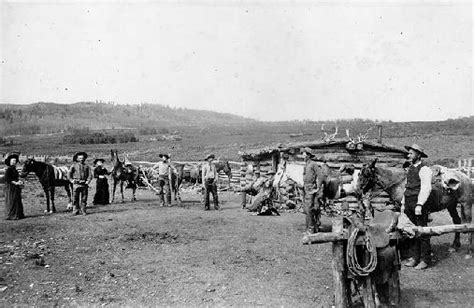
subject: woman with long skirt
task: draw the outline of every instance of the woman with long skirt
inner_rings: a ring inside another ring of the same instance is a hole
[[[104,166],[103,168],[104,159],[96,159],[94,162],[95,167],[94,172],[94,178],[96,178],[96,190],[93,201],[93,204],[98,205],[104,205],[109,204],[109,197],[110,199],[108,181],[106,175],[110,174]]]
[[[24,218],[23,203],[22,205],[21,191],[23,186],[23,182],[19,178],[19,174],[16,168],[16,166],[19,160],[19,154],[15,153],[11,153],[6,155],[5,163],[8,167],[5,173],[4,179],[5,181],[5,208],[6,212],[5,219],[8,220],[18,220]]]

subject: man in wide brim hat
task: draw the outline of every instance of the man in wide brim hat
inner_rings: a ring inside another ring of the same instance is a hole
[[[102,164],[105,163],[105,160],[101,158],[96,158],[93,162],[94,166],[95,165],[100,161]]]
[[[164,158],[168,159],[171,157],[167,154],[159,154],[159,156],[158,154],[159,158],[161,158],[166,157]]]
[[[429,156],[425,153],[423,148],[416,144],[411,145],[413,146],[405,146],[405,150],[406,148],[409,152],[410,149],[415,151],[419,153],[422,156],[420,157],[426,158]]]
[[[11,158],[16,158],[17,162],[19,161],[19,153],[17,152],[11,152],[13,153],[8,153],[5,155],[5,159],[4,161],[5,165],[10,166],[10,162]]]
[[[206,156],[205,159],[205,160],[214,159],[215,159],[215,155],[214,154],[210,154]]]
[[[83,159],[86,160],[88,156],[89,155],[85,152],[81,152],[83,151],[79,152],[78,152],[74,154],[73,159],[74,162],[77,162],[77,157],[81,155],[85,158]]]
[[[313,157],[314,155],[314,154],[311,148],[307,147],[304,147],[300,149],[301,154],[306,153],[310,156]]]

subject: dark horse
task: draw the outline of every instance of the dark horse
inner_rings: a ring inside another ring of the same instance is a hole
[[[440,166],[434,166],[430,169],[439,171],[432,173],[435,175],[434,182],[430,196],[426,204],[429,208],[429,212],[437,212],[446,208],[452,218],[454,224],[459,224],[463,221],[469,223],[472,221],[472,185],[469,178],[461,172],[457,171],[450,171],[456,174],[458,184],[456,190],[451,189],[443,180],[439,172]],[[406,173],[404,169],[392,168],[382,168],[376,166],[376,159],[371,164],[363,166],[359,175],[358,186],[364,194],[379,188],[389,194],[390,200],[400,207],[405,189],[406,181]],[[455,238],[450,249],[451,253],[461,246],[459,233],[455,233]],[[470,232],[468,240],[468,253],[465,258],[471,258],[472,234]],[[457,206],[458,202],[461,206],[461,218],[458,213]],[[436,178],[439,174],[440,178]]]
[[[34,158],[28,158],[23,166],[22,173],[22,177],[26,177],[28,173],[33,172],[37,175],[45,193],[47,208],[45,211],[47,213],[55,213],[56,211],[54,200],[55,191],[55,187],[61,186],[65,188],[69,201],[68,208],[72,207],[72,203],[71,192],[73,188],[71,183],[68,179],[67,175],[67,171],[61,169],[50,164],[45,163],[34,160]],[[51,208],[49,207],[51,202]]]
[[[111,157],[113,164],[113,169],[111,173],[113,180],[113,187],[112,202],[114,202],[116,187],[119,182],[120,184],[120,191],[122,198],[122,202],[124,202],[123,183],[126,182],[127,184],[126,188],[132,188],[132,201],[136,201],[135,193],[137,188],[138,178],[138,170],[132,168],[130,173],[124,165],[125,161],[120,161],[119,156],[118,158],[117,150],[111,150]]]

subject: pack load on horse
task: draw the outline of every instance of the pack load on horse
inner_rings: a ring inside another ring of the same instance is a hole
[[[466,175],[459,171],[447,169],[446,167],[435,165],[431,167],[432,173],[432,189],[426,205],[430,214],[447,208],[454,224],[469,223],[472,221],[472,183]],[[405,187],[407,180],[407,171],[401,168],[384,168],[376,166],[377,160],[374,160],[372,163],[364,165],[360,172],[358,186],[364,194],[370,192],[374,196],[381,190],[388,194],[391,201],[394,202],[400,209],[404,195]],[[461,246],[460,239],[460,233],[455,233],[454,240],[449,251],[453,252]],[[468,248],[466,258],[472,257],[472,232],[468,237]],[[461,217],[458,212],[457,207],[458,203],[461,207]]]
[[[29,156],[24,163],[21,176],[24,178],[31,172],[35,173],[39,180],[45,193],[46,203],[46,213],[56,213],[55,200],[55,187],[64,187],[67,193],[68,201],[67,209],[72,209],[72,194],[73,186],[68,177],[69,168],[65,166],[57,166],[35,160],[33,156]]]
[[[118,156],[117,150],[111,150],[111,160],[113,164],[113,168],[111,174],[113,182],[112,204],[115,199],[115,193],[117,184],[120,184],[120,191],[122,198],[122,202],[124,202],[123,185],[126,182],[126,188],[132,189],[132,201],[136,201],[136,195],[135,195],[137,187],[139,172],[137,168],[132,165],[130,161],[126,160],[121,161]]]
[[[351,195],[359,198],[359,192],[357,189],[357,182],[359,171],[354,168],[354,166],[349,164],[341,166],[340,170],[331,170],[326,163],[314,162],[319,171],[319,186],[315,189],[321,189],[321,193],[317,197],[321,207],[318,211],[323,211],[328,215],[340,214],[344,211],[348,211],[342,206],[336,206],[334,202]],[[288,185],[293,185],[296,192],[296,196],[304,200],[304,173],[305,165],[291,162],[287,162],[279,166],[273,184],[279,192],[282,186],[285,190]],[[358,201],[359,205],[360,216],[365,216],[367,204]],[[315,215],[316,224],[319,224],[320,214]]]

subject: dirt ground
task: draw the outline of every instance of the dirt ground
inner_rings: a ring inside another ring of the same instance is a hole
[[[23,193],[26,219],[18,221],[4,221],[3,210],[0,217],[0,306],[23,305],[69,306],[82,305],[101,305],[218,306],[249,306],[330,307],[334,301],[331,271],[331,244],[303,246],[301,240],[304,229],[304,217],[302,213],[283,212],[281,216],[254,216],[240,208],[238,195],[231,193],[221,193],[222,211],[203,211],[199,203],[199,195],[190,192],[183,195],[184,207],[159,207],[156,196],[149,191],[139,190],[137,194],[138,201],[130,202],[131,191],[126,191],[126,202],[88,208],[88,216],[73,216],[67,211],[64,189],[58,189],[58,214],[44,215],[45,203],[36,181],[29,181]],[[449,255],[448,249],[452,234],[431,238],[436,261],[434,266],[424,271],[403,268],[401,272],[402,307],[466,307],[474,305],[474,260],[464,260],[466,237],[462,236],[463,246],[461,251]],[[435,214],[433,224],[450,223],[447,212]],[[89,202],[94,194],[91,188]]]

